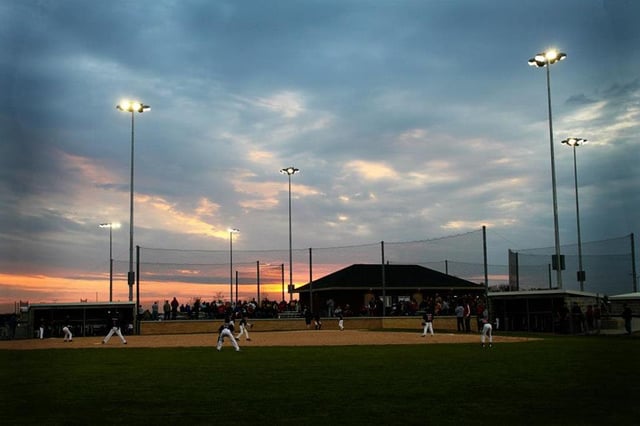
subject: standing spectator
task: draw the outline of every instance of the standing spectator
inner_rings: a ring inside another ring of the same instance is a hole
[[[485,309],[481,301],[478,300],[477,303],[476,307],[477,327],[478,331],[481,331],[484,323],[483,320],[483,314]]]
[[[15,313],[10,316],[9,321],[9,337],[10,339],[14,339],[17,325],[17,317]]]
[[[158,301],[154,301],[154,302],[152,305],[152,319],[155,321],[159,320],[158,319],[159,309],[159,305]]]
[[[165,300],[163,307],[164,319],[164,320],[168,320],[170,319],[171,311],[171,306],[168,300]]]
[[[334,306],[335,304],[333,299],[331,298],[329,298],[326,302],[328,314],[328,317],[333,317],[334,313]]]
[[[172,320],[176,320],[177,319],[177,315],[179,304],[179,303],[176,298],[177,297],[174,297],[171,303],[171,318]]]
[[[455,309],[455,312],[457,324],[457,331],[460,332],[464,331],[464,307],[462,306],[462,302],[458,302],[458,303]]]
[[[585,314],[586,318],[586,330],[587,334],[589,334],[593,332],[594,328],[594,315],[593,306],[588,304],[587,309]]]
[[[632,334],[632,327],[631,323],[632,319],[632,312],[628,305],[625,303],[623,307],[622,317],[623,317],[627,334]]]
[[[465,332],[470,333],[471,331],[471,325],[470,327],[471,321],[471,308],[468,301],[465,301],[464,308],[464,324]]]
[[[598,303],[594,307],[593,312],[594,326],[597,334],[601,333],[600,332],[601,326],[601,309]]]
[[[108,329],[110,326],[110,330],[106,337],[102,341],[103,344],[106,344],[113,335],[114,333],[119,336],[123,344],[127,344],[126,340],[122,334],[120,327],[121,318],[118,312],[119,311],[115,311],[112,316],[110,311],[108,311],[109,316],[108,323]]]
[[[199,319],[199,314],[201,307],[201,300],[198,298],[197,298],[194,303],[192,313],[192,317],[193,315],[194,319]]]
[[[421,337],[425,337],[427,334],[427,332],[430,332],[431,336],[434,336],[433,325],[433,316],[432,309],[430,306],[425,313],[423,315],[423,319],[422,323],[423,327],[423,331],[421,335]]]
[[[486,319],[483,318],[483,326],[481,336],[481,341],[483,349],[485,346],[485,341],[487,334],[489,338],[489,347],[492,347],[492,326],[490,322]]]
[[[579,334],[583,332],[583,326],[584,316],[582,310],[577,302],[573,302],[571,312],[573,332]]]

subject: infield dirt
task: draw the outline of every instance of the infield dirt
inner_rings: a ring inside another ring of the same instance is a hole
[[[421,337],[420,333],[358,330],[301,330],[303,331],[251,332],[249,342],[243,338],[238,339],[240,346],[245,348],[264,346],[337,346],[360,345],[401,345],[459,343],[480,343],[480,335],[476,333],[437,333],[433,336]],[[112,337],[106,344],[102,344],[102,337],[98,336],[74,338],[72,342],[64,342],[62,338],[28,339],[20,340],[0,341],[0,350],[28,350],[62,348],[109,348],[174,347],[212,347],[216,345],[217,338],[217,334],[191,334],[127,336],[127,345],[123,344],[117,336]],[[493,340],[494,344],[513,343],[535,340],[539,338],[517,337],[494,335]],[[230,348],[229,342],[225,342],[225,348]]]

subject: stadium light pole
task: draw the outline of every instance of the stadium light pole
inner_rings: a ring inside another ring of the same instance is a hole
[[[578,257],[579,269],[577,273],[577,277],[580,284],[580,291],[584,291],[584,282],[586,279],[586,275],[583,269],[582,257],[581,236],[578,189],[577,167],[576,154],[576,147],[586,144],[588,140],[580,138],[567,138],[561,142],[568,146],[572,147],[573,151],[574,169],[575,196],[576,204],[577,233],[578,251]]]
[[[112,302],[113,276],[113,266],[112,243],[112,231],[114,228],[118,229],[121,225],[118,223],[114,223],[108,222],[110,223],[102,223],[98,226],[101,228],[109,228],[109,259],[110,267],[109,290],[109,302]]]
[[[129,301],[133,301],[133,286],[135,282],[135,273],[133,269],[133,260],[134,254],[133,245],[134,223],[134,134],[134,120],[135,112],[142,113],[150,110],[150,106],[137,101],[123,100],[115,106],[119,111],[131,113],[131,149],[130,172],[130,218],[129,223],[130,227],[129,258],[129,270],[128,274],[129,296]]]
[[[555,63],[565,59],[567,55],[552,49],[547,51],[537,54],[528,61],[529,65],[540,68],[546,68],[547,93],[548,103],[548,118],[550,142],[551,171],[552,177],[553,210],[554,226],[555,250],[557,281],[558,288],[562,290],[562,273],[560,247],[558,213],[557,201],[556,178],[554,152],[552,116],[551,100],[550,77],[550,66]]]
[[[281,169],[280,173],[288,175],[288,205],[289,227],[289,285],[288,289],[289,289],[290,300],[291,302],[292,295],[291,291],[293,287],[292,272],[292,232],[291,209],[291,176],[300,171],[298,169],[292,166]],[[284,294],[283,299],[284,301]]]
[[[239,229],[233,228],[229,228],[228,231],[229,231],[230,251],[230,303],[233,304],[233,234],[239,232]]]

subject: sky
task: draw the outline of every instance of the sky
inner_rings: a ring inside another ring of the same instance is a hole
[[[124,98],[145,102],[152,110],[135,116],[135,246],[192,250],[227,250],[230,227],[241,229],[233,238],[234,250],[288,250],[288,182],[278,170],[293,165],[301,171],[292,177],[292,244],[294,249],[430,239],[487,228],[489,264],[507,265],[507,250],[554,246],[546,72],[526,64],[533,55],[555,47],[568,57],[550,68],[560,244],[577,243],[573,152],[559,141],[569,137],[587,138],[590,143],[576,149],[582,242],[637,234],[639,228],[640,90],[640,2],[629,0],[428,0],[420,1],[312,0],[227,1],[191,0],[90,1],[82,0],[0,0],[0,204],[0,307],[13,307],[14,302],[75,302],[81,299],[108,301],[108,231],[97,226],[108,221],[123,225],[113,231],[113,259],[126,262],[129,255],[129,215],[131,118],[114,107]],[[148,298],[190,297],[211,291],[187,287],[148,290]],[[114,300],[127,300],[127,280],[114,283]]]

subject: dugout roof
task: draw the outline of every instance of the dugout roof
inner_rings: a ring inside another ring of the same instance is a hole
[[[388,290],[469,290],[476,291],[484,289],[484,284],[479,284],[418,265],[392,264],[385,264],[384,269],[384,287]],[[332,273],[312,282],[311,286],[313,291],[367,290],[379,290],[383,289],[382,280],[382,264],[354,264]],[[310,282],[293,290],[294,293],[309,292]]]

